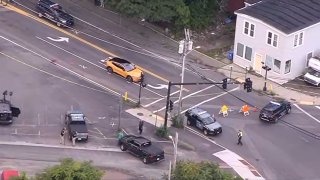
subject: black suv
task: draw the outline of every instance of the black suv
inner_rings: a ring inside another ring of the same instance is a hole
[[[199,129],[202,130],[205,135],[216,135],[222,133],[222,126],[217,122],[215,118],[208,113],[208,112],[196,107],[185,112],[185,114],[187,118],[187,125],[190,126],[195,126]]]
[[[142,162],[146,164],[159,161],[164,159],[164,151],[158,147],[152,144],[151,141],[143,137],[139,136],[130,135],[126,135],[119,140],[120,148],[123,152],[127,150],[131,152],[134,155],[144,160]]]
[[[60,5],[49,0],[39,0],[38,4],[37,5],[38,16],[40,17],[44,17],[56,23],[58,27],[63,26],[70,27],[74,25],[74,21],[72,16],[65,12]]]
[[[282,117],[287,114],[289,114],[291,110],[291,106],[290,102],[284,101],[278,102],[270,101],[261,111],[259,116],[260,120],[271,122],[276,122]]]

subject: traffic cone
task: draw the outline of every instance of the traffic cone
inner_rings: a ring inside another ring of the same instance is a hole
[[[253,112],[257,112],[257,108],[255,107],[253,107]]]

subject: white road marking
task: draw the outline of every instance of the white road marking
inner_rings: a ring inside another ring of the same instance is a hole
[[[162,89],[168,89],[168,85],[160,84],[157,85],[159,86],[153,86],[149,84],[146,85],[150,87],[151,87],[151,88],[159,90]]]
[[[215,99],[227,94],[230,92],[232,92],[239,89],[239,87],[235,88],[226,92],[223,93],[219,95],[214,97],[201,102],[187,109],[182,111],[181,114],[189,110],[190,109],[197,107],[203,104]]]
[[[79,65],[81,68],[86,69],[87,67],[83,65]]]
[[[299,106],[296,104],[293,105],[295,106],[301,111],[314,120],[319,123],[320,123],[320,120],[316,118],[304,110]]]
[[[200,90],[187,95],[187,96],[182,97],[182,101],[183,100],[191,96],[202,92],[206,90],[215,86],[216,85],[213,85],[209,86],[205,88]],[[165,109],[167,107],[165,106],[157,110],[153,111],[153,113],[161,111]],[[175,103],[174,104],[178,102],[178,100],[173,102]],[[179,92],[178,90],[177,92]]]
[[[320,106],[315,106],[316,108],[320,110]]]
[[[104,138],[108,138],[97,128],[93,128],[96,129],[103,137]]]
[[[154,104],[166,98],[164,97],[162,98],[161,98],[155,101],[143,106],[144,107],[149,107],[149,106]],[[175,92],[170,94],[170,96],[171,96],[180,92],[179,90]]]
[[[63,42],[64,41],[68,43],[69,42],[69,38],[64,37],[60,37],[56,39],[55,38],[47,37],[49,39],[56,42]]]
[[[63,69],[73,74],[78,77],[87,81],[97,86],[114,94],[118,96],[120,96],[120,93],[117,92],[102,85],[94,81],[79,74],[59,64],[56,64],[56,66],[58,66]],[[29,49],[17,43],[6,38],[2,36],[0,36],[0,38],[1,38],[24,49],[50,62],[51,62],[51,60],[45,57],[40,54]],[[134,101],[135,100],[129,99],[130,101]]]

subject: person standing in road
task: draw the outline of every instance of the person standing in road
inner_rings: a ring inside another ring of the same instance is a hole
[[[65,135],[67,130],[65,126],[61,131],[60,138],[60,144],[64,144],[65,146]]]
[[[75,146],[75,144],[77,136],[77,132],[75,131],[73,131],[72,134],[72,146]]]
[[[241,139],[242,141],[242,138],[243,134],[241,130],[239,130],[237,135],[238,137],[238,141],[237,145],[243,145]]]
[[[142,134],[144,122],[145,121],[141,120],[139,122],[139,134]]]

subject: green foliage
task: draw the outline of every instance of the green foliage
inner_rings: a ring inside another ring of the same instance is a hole
[[[167,138],[168,138],[169,134],[169,133],[168,129],[163,126],[159,127],[157,127],[156,130],[156,134],[158,137]]]
[[[103,172],[97,169],[91,165],[91,162],[77,162],[70,158],[66,158],[68,159],[63,159],[60,164],[46,169],[41,173],[36,175],[36,180],[100,180],[103,174]]]
[[[175,115],[171,118],[172,122],[172,126],[178,128],[183,128],[184,126],[184,116],[182,115]]]
[[[10,177],[10,180],[32,180],[27,177],[25,172],[22,172],[19,177]]]
[[[150,22],[161,23],[165,22],[175,26],[174,27],[175,31],[178,31],[184,28],[190,28],[194,30],[200,30],[208,26],[212,22],[215,15],[219,7],[216,0],[151,0],[107,0],[107,4],[114,8],[118,11],[128,16],[133,17],[143,18]]]
[[[219,180],[238,180],[242,179],[238,177],[235,177],[231,174],[223,171],[220,169],[218,165],[211,162],[202,162],[198,163],[191,161],[178,161],[175,169],[172,174],[172,180],[187,180],[198,179]]]

